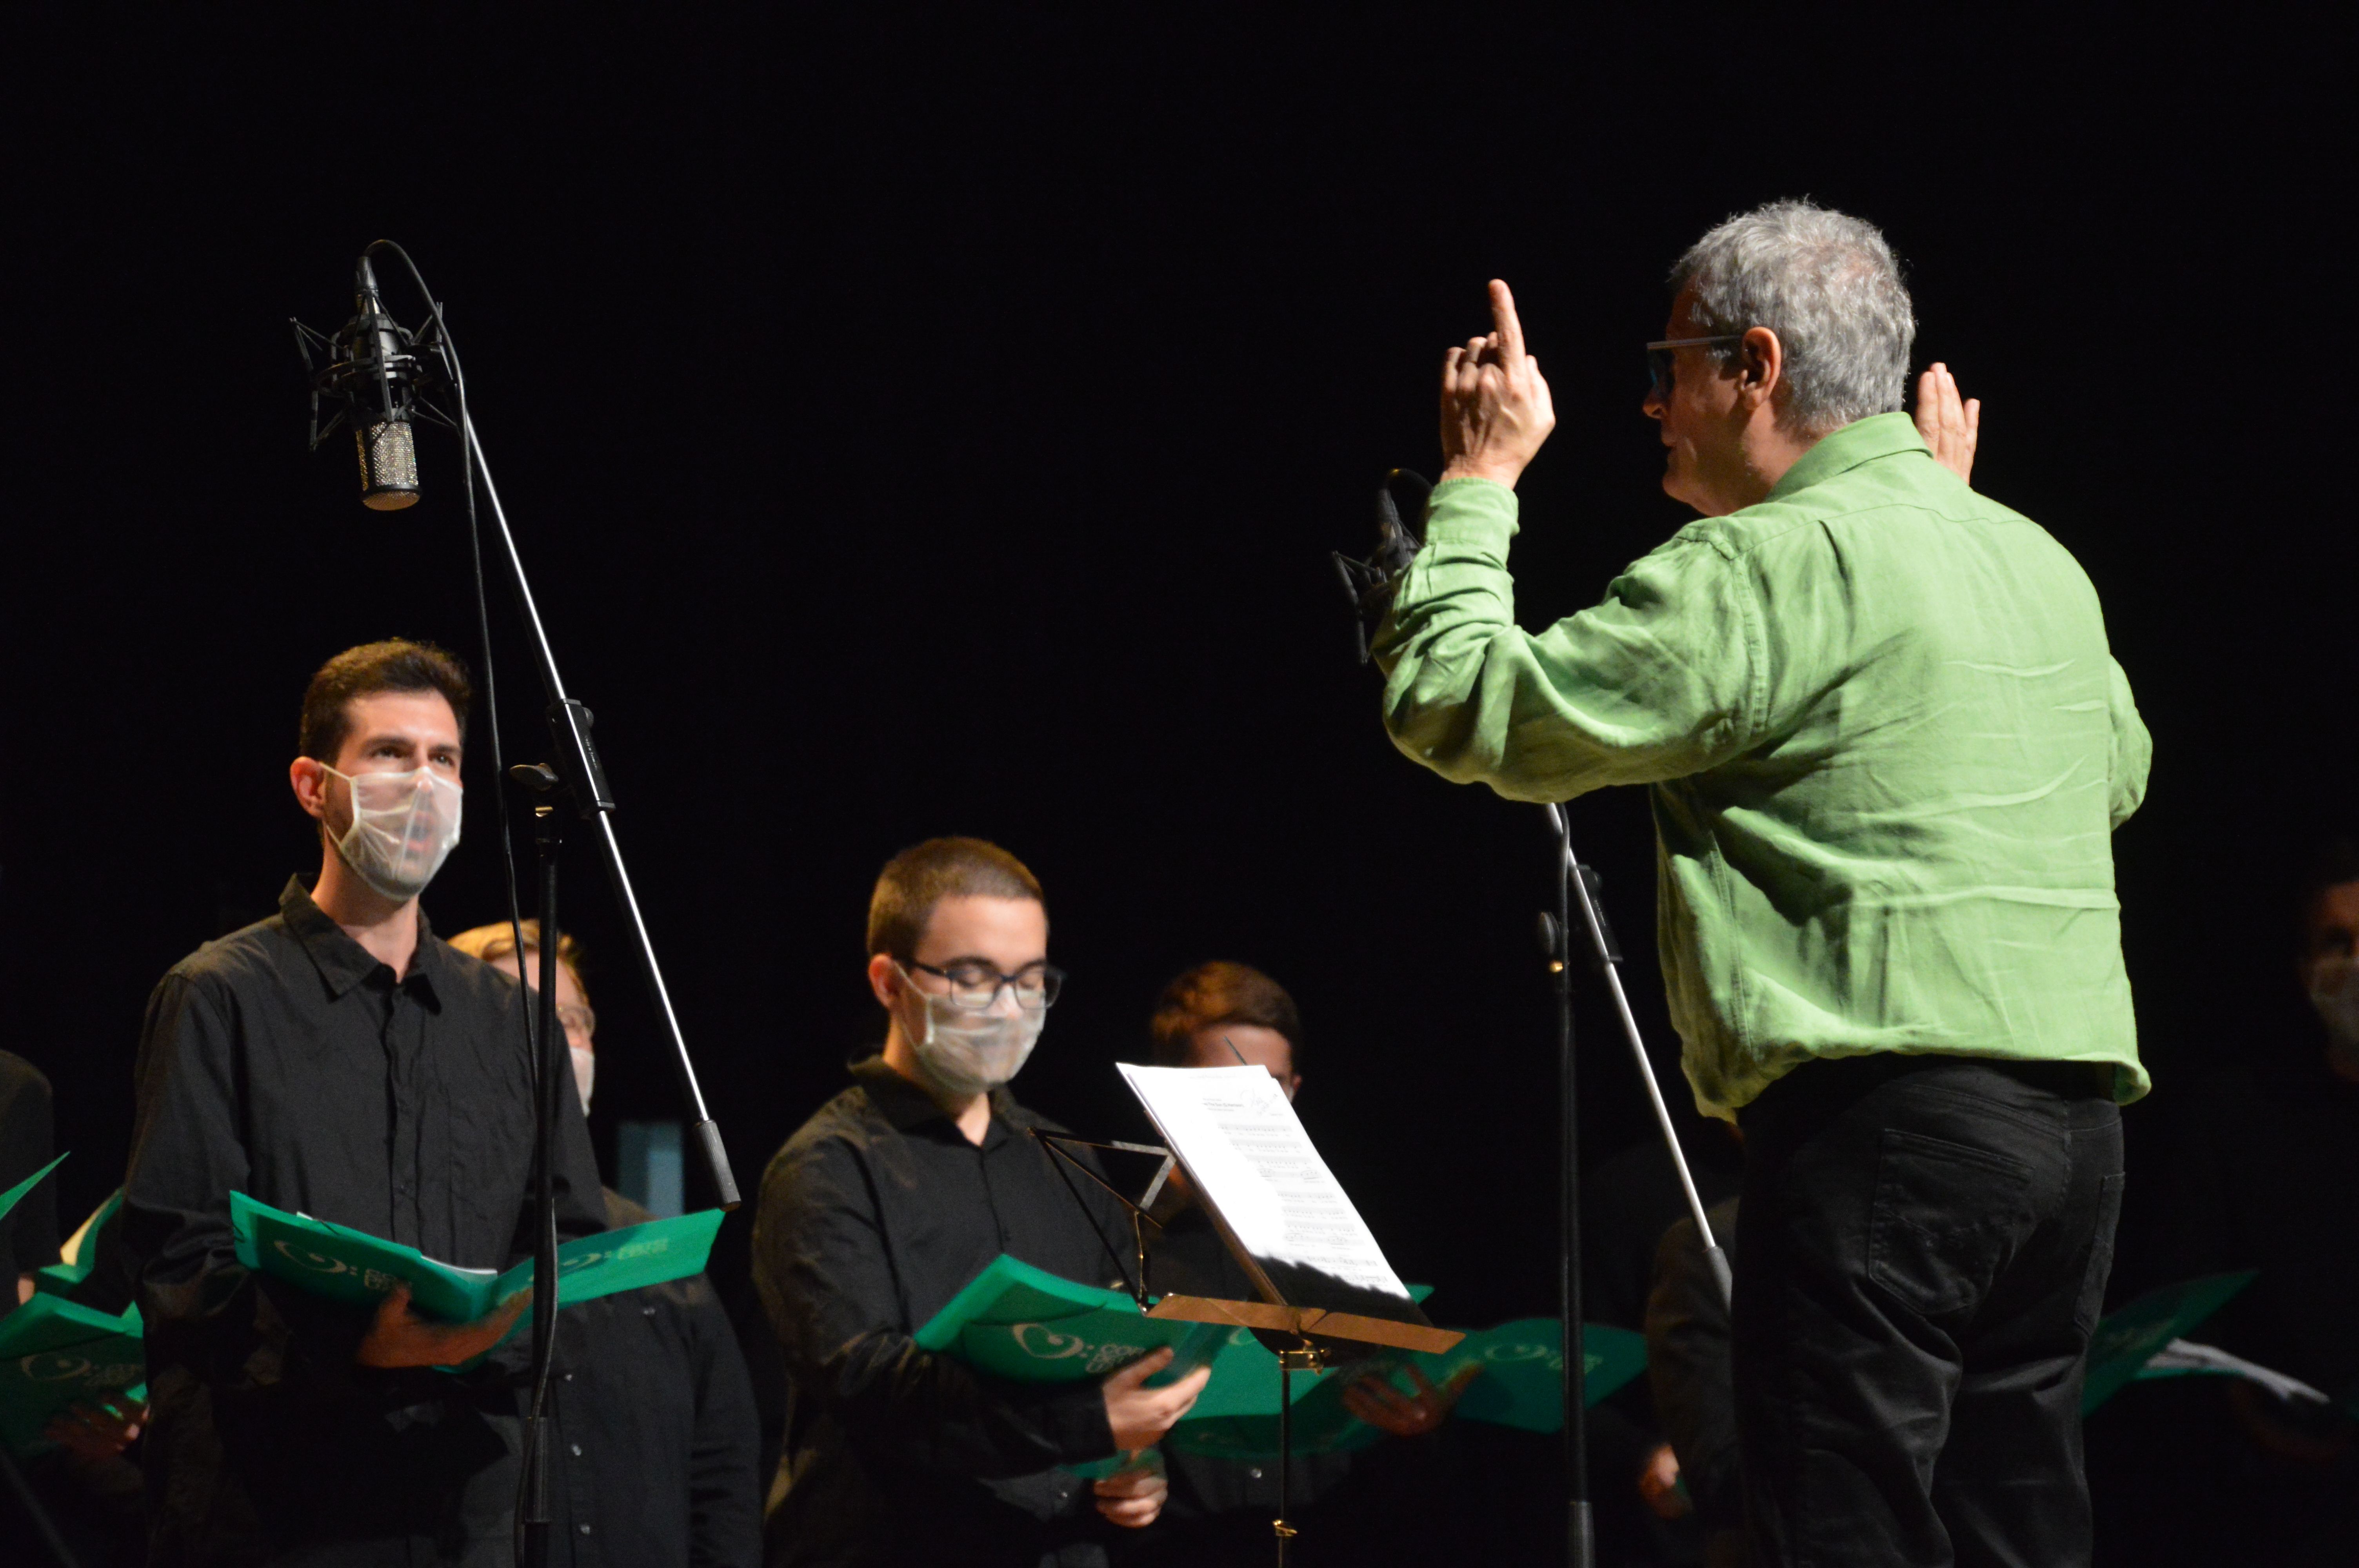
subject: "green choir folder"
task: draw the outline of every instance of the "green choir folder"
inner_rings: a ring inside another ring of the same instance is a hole
[[[359,1305],[373,1304],[399,1282],[408,1284],[419,1314],[449,1323],[474,1322],[530,1284],[534,1263],[527,1259],[504,1271],[454,1267],[425,1257],[415,1249],[341,1226],[279,1210],[233,1191],[230,1211],[239,1260],[326,1299]],[[565,1243],[558,1250],[560,1306],[686,1277],[702,1271],[723,1213],[714,1209],[595,1234]]]
[[[1125,1292],[1071,1281],[1001,1254],[917,1333],[916,1344],[995,1377],[1029,1383],[1094,1380],[1161,1346],[1174,1348],[1174,1361],[1148,1382],[1160,1387],[1209,1362],[1212,1375],[1194,1407],[1164,1442],[1177,1451],[1245,1459],[1274,1457],[1277,1444],[1278,1369],[1276,1357],[1246,1328],[1147,1317]],[[1350,1414],[1341,1400],[1345,1387],[1370,1372],[1388,1377],[1406,1393],[1412,1366],[1439,1387],[1468,1364],[1484,1368],[1462,1394],[1455,1414],[1542,1433],[1560,1430],[1562,1377],[1557,1319],[1534,1317],[1469,1334],[1452,1350],[1438,1354],[1390,1351],[1335,1371],[1293,1378],[1293,1448],[1298,1454],[1352,1450],[1374,1444],[1384,1434]],[[1594,1405],[1645,1368],[1644,1336],[1603,1325],[1584,1325],[1587,1402]],[[1124,1460],[1116,1457],[1067,1467],[1093,1479],[1115,1472]]]
[[[1413,1367],[1438,1389],[1470,1364],[1483,1368],[1460,1396],[1453,1415],[1536,1433],[1557,1433],[1562,1426],[1562,1366],[1558,1319],[1533,1317],[1468,1334],[1451,1351],[1437,1354],[1392,1352],[1323,1374],[1296,1377],[1289,1434],[1296,1455],[1355,1451],[1378,1442],[1384,1433],[1352,1415],[1343,1400],[1344,1390],[1366,1375],[1383,1375],[1404,1394],[1415,1391],[1408,1371]],[[1238,1330],[1220,1348],[1206,1393],[1165,1441],[1173,1450],[1245,1461],[1274,1459],[1278,1448],[1278,1380],[1276,1357],[1246,1330]],[[1640,1374],[1647,1359],[1643,1335],[1593,1323],[1584,1325],[1585,1403],[1593,1406]]]
[[[26,1454],[49,1446],[41,1433],[53,1416],[82,1400],[101,1402],[145,1397],[144,1347],[140,1317],[136,1305],[117,1315],[102,1313],[53,1294],[38,1293],[0,1320],[0,1439],[14,1452]]]
[[[1147,1317],[1131,1296],[1122,1292],[1071,1281],[1002,1253],[918,1331],[914,1339],[921,1349],[950,1357],[990,1376],[1027,1383],[1061,1383],[1098,1379],[1161,1346],[1174,1351],[1170,1365],[1147,1380],[1149,1387],[1163,1387],[1212,1360],[1233,1332],[1228,1326]],[[1066,1466],[1084,1478],[1103,1479],[1126,1466],[1126,1456],[1118,1454],[1103,1460]]]
[[[1161,1387],[1204,1365],[1228,1333],[1226,1326],[1147,1318],[1128,1293],[1065,1280],[1002,1253],[916,1333],[919,1347],[952,1357],[990,1376],[1027,1383],[1068,1382],[1102,1377],[1161,1346],[1174,1349],[1172,1364],[1147,1382]]]
[[[2143,1376],[2171,1376],[2175,1373],[2147,1373],[2147,1363],[2174,1339],[2181,1337],[2224,1304],[2256,1277],[2252,1271],[2202,1277],[2147,1292],[2103,1320],[2093,1334],[2088,1353],[2082,1412],[2085,1418],[2127,1383]]]

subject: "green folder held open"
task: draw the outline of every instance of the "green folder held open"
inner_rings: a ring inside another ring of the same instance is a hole
[[[2089,1348],[2082,1412],[2085,1418],[2125,1385],[2144,1374],[2148,1361],[2174,1339],[2180,1337],[2220,1308],[2256,1277],[2249,1271],[2199,1278],[2147,1292],[2105,1318],[2098,1325]]]
[[[1176,1354],[1169,1367],[1148,1380],[1149,1386],[1164,1386],[1207,1362],[1229,1332],[1224,1326],[1147,1318],[1131,1297],[1121,1292],[1071,1281],[1001,1254],[916,1333],[919,1348],[946,1355],[991,1376],[1026,1383],[1069,1382],[1102,1377],[1159,1347],[1170,1346]]]
[[[1234,1332],[1225,1325],[1148,1318],[1125,1292],[1068,1281],[1002,1253],[918,1331],[914,1338],[920,1348],[952,1357],[987,1375],[1027,1383],[1068,1383],[1100,1378],[1161,1346],[1175,1352],[1170,1365],[1147,1380],[1149,1387],[1162,1387],[1213,1359]],[[1105,1478],[1125,1466],[1125,1454],[1067,1467],[1087,1479]]]
[[[459,1268],[425,1257],[413,1248],[298,1214],[286,1213],[233,1191],[230,1209],[239,1260],[324,1298],[357,1305],[373,1304],[400,1281],[409,1286],[415,1309],[423,1315],[450,1323],[473,1323],[530,1284],[534,1264],[528,1259],[503,1271]],[[599,1233],[563,1244],[558,1250],[560,1306],[686,1277],[702,1271],[723,1213],[715,1209]]]
[[[49,1446],[40,1434],[55,1415],[76,1401],[144,1398],[144,1348],[140,1317],[136,1305],[117,1315],[102,1313],[53,1294],[40,1293],[0,1319],[0,1441],[18,1454],[31,1453]]]
[[[1414,1392],[1411,1367],[1439,1388],[1470,1364],[1484,1368],[1462,1393],[1453,1415],[1545,1434],[1562,1429],[1562,1371],[1559,1323],[1554,1318],[1530,1318],[1470,1333],[1452,1350],[1438,1354],[1394,1352],[1320,1375],[1295,1378],[1290,1439],[1297,1456],[1364,1449],[1384,1434],[1351,1414],[1342,1397],[1348,1386],[1371,1374],[1385,1376],[1403,1393]],[[1277,1358],[1244,1330],[1215,1358],[1212,1382],[1191,1411],[1165,1441],[1179,1451],[1245,1461],[1273,1459],[1278,1445]],[[1646,1358],[1644,1336],[1602,1325],[1584,1325],[1585,1403],[1593,1407],[1643,1371]]]

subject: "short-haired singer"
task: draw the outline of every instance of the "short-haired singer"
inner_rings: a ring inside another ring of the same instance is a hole
[[[407,1244],[461,1268],[503,1269],[529,1252],[534,1087],[516,982],[434,936],[418,901],[459,838],[469,682],[458,659],[430,645],[396,641],[356,646],[327,661],[309,684],[290,781],[298,805],[318,823],[321,860],[314,885],[289,879],[276,915],[206,945],[167,973],[150,1000],[137,1062],[138,1105],[125,1198],[124,1242],[138,1274],[154,1410],[146,1451],[155,1565],[297,1563],[506,1568],[511,1562],[522,1333],[467,1375],[443,1371],[495,1347],[514,1325],[522,1297],[471,1325],[428,1321],[398,1289],[373,1310],[332,1303],[238,1264],[229,1218],[230,1192]],[[599,1182],[578,1100],[563,1094],[553,1161],[562,1237],[604,1229]]]
[[[851,1065],[853,1083],[810,1118],[774,1157],[764,1177],[753,1238],[755,1281],[783,1349],[789,1386],[782,1452],[766,1517],[766,1561],[775,1568],[887,1568],[947,1563],[1009,1568],[1104,1568],[1114,1539],[1153,1523],[1169,1492],[1162,1470],[1146,1454],[1191,1407],[1210,1374],[1201,1368],[1159,1390],[1144,1384],[1172,1360],[1161,1348],[1093,1382],[1023,1386],[989,1378],[916,1346],[913,1336],[1002,1252],[1070,1280],[1121,1284],[1128,1217],[1094,1182],[1068,1182],[1030,1130],[1063,1130],[1016,1102],[1007,1087],[1029,1058],[1063,979],[1047,960],[1049,925],[1040,883],[1013,854],[978,838],[947,838],[920,842],[888,862],[875,884],[868,917],[866,981],[888,1020],[883,1050]],[[1138,1461],[1093,1484],[1061,1467],[1120,1453]]]
[[[2143,1095],[2109,838],[2142,798],[2151,752],[2086,574],[2041,526],[1977,493],[1935,453],[1966,466],[1973,420],[1940,366],[1919,378],[1917,427],[1901,408],[1916,320],[1892,251],[1871,224],[1803,201],[1779,201],[1728,220],[1680,258],[1644,406],[1666,450],[1665,491],[1701,515],[1615,578],[1598,604],[1534,634],[1518,629],[1506,557],[1518,523],[1515,484],[1553,427],[1551,403],[1504,283],[1491,283],[1494,330],[1446,352],[1440,399],[1446,468],[1378,643],[1387,729],[1411,759],[1521,801],[1562,801],[1613,784],[1649,784],[1659,849],[1659,957],[1697,1102],[1743,1127],[1747,1162],[1735,1282],[1734,1366],[1750,1530],[1765,1563],[2088,1563],[2093,1548],[2078,1415],[2083,1356],[2107,1278],[2124,1177],[2117,1103]]]

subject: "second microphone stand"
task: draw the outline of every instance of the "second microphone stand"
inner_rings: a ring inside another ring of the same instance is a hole
[[[1578,860],[1570,843],[1568,814],[1560,805],[1544,806],[1549,822],[1557,908],[1539,918],[1539,935],[1554,981],[1557,1000],[1560,1133],[1560,1283],[1562,1316],[1563,1395],[1563,1479],[1567,1507],[1567,1561],[1576,1568],[1593,1568],[1595,1552],[1593,1513],[1588,1489],[1585,1415],[1585,1356],[1582,1333],[1575,1037],[1571,965],[1571,933],[1576,922],[1587,939],[1592,963],[1603,979],[1624,1030],[1724,1303],[1732,1294],[1732,1276],[1726,1257],[1716,1242],[1620,979],[1621,949],[1598,900],[1600,883],[1594,870]]]

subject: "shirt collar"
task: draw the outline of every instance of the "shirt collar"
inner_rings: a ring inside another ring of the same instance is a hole
[[[391,968],[361,946],[335,921],[318,907],[299,876],[291,876],[280,897],[279,911],[287,928],[311,958],[333,998],[340,999],[380,970]],[[432,935],[425,912],[419,909],[417,949],[403,984],[415,983],[422,1000],[439,1007],[435,979],[448,961],[444,944]]]
[[[948,1112],[922,1088],[893,1068],[879,1053],[854,1060],[848,1065],[853,1077],[863,1087],[875,1108],[897,1131],[909,1132],[931,1121],[940,1120],[963,1141],[963,1133],[958,1133]],[[992,1149],[1006,1137],[1011,1127],[1023,1125],[1020,1110],[1004,1085],[992,1090],[989,1097],[994,1114],[982,1148]]]
[[[1821,438],[1786,471],[1764,500],[1777,501],[1875,460],[1911,451],[1931,455],[1908,414],[1896,411],[1854,421]]]

